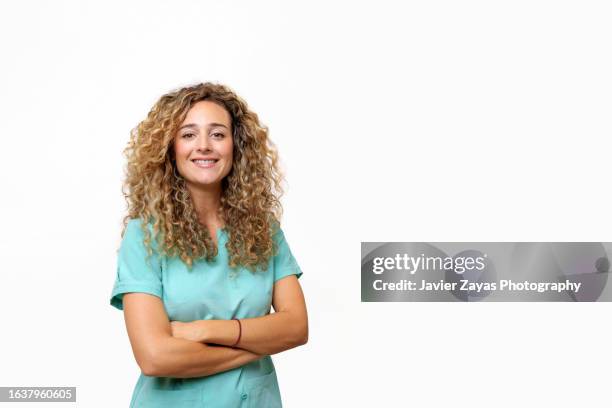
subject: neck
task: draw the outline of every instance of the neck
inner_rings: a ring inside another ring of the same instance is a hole
[[[222,223],[219,218],[218,211],[220,207],[220,201],[222,190],[220,184],[209,186],[193,185],[188,183],[187,188],[191,195],[196,213],[201,224],[208,226],[218,226]]]

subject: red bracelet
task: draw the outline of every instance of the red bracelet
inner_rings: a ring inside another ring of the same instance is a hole
[[[239,333],[238,337],[236,341],[231,347],[235,347],[239,342],[241,338],[241,323],[239,319],[231,319],[237,321],[239,326]]]

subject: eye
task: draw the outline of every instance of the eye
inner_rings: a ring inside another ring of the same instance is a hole
[[[224,136],[224,134],[222,133],[213,133],[212,136],[218,138],[223,138]]]
[[[185,138],[191,138],[189,137],[193,136],[195,135],[192,133],[185,133],[187,134],[183,134],[182,137]]]

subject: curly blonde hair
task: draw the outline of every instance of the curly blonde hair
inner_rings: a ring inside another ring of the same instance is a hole
[[[184,179],[177,170],[172,144],[177,131],[192,105],[201,100],[212,101],[224,107],[231,116],[233,145],[233,163],[230,172],[222,181],[222,191],[218,216],[223,220],[228,237],[229,267],[234,268],[240,265],[254,272],[259,268],[266,269],[269,258],[275,254],[273,234],[280,225],[282,210],[280,198],[283,193],[281,183],[283,177],[278,168],[278,157],[275,146],[268,137],[268,128],[260,123],[257,114],[250,110],[246,102],[228,87],[224,85],[207,82],[178,89],[165,94],[156,102],[146,118],[131,131],[131,138],[124,152],[127,159],[126,177],[122,189],[123,194],[127,202],[127,213],[123,220],[122,238],[130,218],[141,218],[148,257],[152,254],[152,238],[147,226],[152,225],[158,252],[162,255],[179,256],[191,270],[194,261],[204,257],[208,262],[217,256],[218,250],[207,227],[200,223]]]

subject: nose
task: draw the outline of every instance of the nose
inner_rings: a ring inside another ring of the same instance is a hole
[[[206,134],[202,134],[204,135],[200,135],[199,138],[197,146],[198,146],[198,150],[205,151],[211,150],[209,148],[209,143],[210,143]]]

